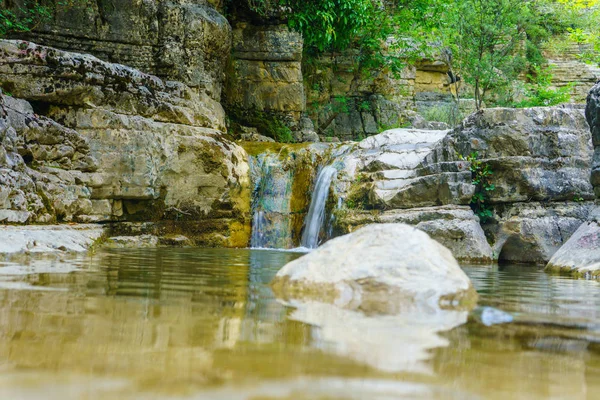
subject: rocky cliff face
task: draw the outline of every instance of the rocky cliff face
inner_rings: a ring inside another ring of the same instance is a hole
[[[179,230],[185,228],[192,231],[200,244],[246,246],[249,236],[249,183],[246,153],[239,147],[223,138],[224,113],[220,105],[206,93],[197,91],[182,83],[168,82],[125,66],[104,62],[92,56],[66,52],[21,41],[2,41],[0,45],[0,80],[4,89],[16,97],[30,102],[18,101],[23,113],[17,115],[9,108],[4,119],[15,145],[6,147],[17,162],[5,176],[17,174],[22,182],[35,173],[43,174],[35,180],[35,188],[27,191],[47,199],[43,209],[32,194],[29,205],[20,205],[13,201],[4,204],[4,210],[21,211],[31,209],[29,219],[20,218],[20,222],[47,221],[151,221],[166,220],[164,229]],[[62,190],[40,186],[39,180],[50,179],[54,174],[65,181],[56,183]],[[61,192],[76,191],[69,207],[60,207]],[[52,130],[44,129],[36,135],[32,124],[45,124],[61,135],[51,135]],[[7,100],[8,107],[17,108],[12,100]],[[186,219],[186,224],[174,223]]]
[[[219,101],[225,76],[225,67],[231,46],[231,28],[225,17],[219,13],[221,0],[177,0],[165,1],[153,0],[87,1],[65,6],[60,0],[51,0],[56,6],[56,11],[52,19],[37,27],[34,32],[27,34],[19,33],[18,38],[28,39],[40,44],[66,50],[94,55],[105,61],[127,65],[165,80],[180,81],[190,87],[206,93],[214,100]],[[11,1],[13,9],[23,6],[24,0]]]

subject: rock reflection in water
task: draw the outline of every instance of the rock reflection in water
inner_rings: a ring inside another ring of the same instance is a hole
[[[431,358],[430,350],[448,345],[449,341],[437,333],[450,330],[465,323],[469,314],[465,311],[445,310],[423,306],[406,309],[398,315],[367,315],[362,312],[344,309],[333,305],[313,301],[301,302],[293,301],[290,305],[296,308],[288,318],[314,326],[312,346],[320,348],[324,351],[344,356],[385,372],[410,372],[431,373],[430,366],[425,362]]]

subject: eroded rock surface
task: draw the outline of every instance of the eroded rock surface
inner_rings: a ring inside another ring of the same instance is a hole
[[[277,296],[288,299],[313,299],[332,303],[345,308],[395,313],[403,309],[425,306],[436,309],[440,307],[456,307],[473,305],[476,294],[468,278],[461,269],[449,250],[418,229],[404,224],[374,224],[362,228],[350,234],[331,240],[318,249],[288,264],[278,272],[272,284]]]
[[[91,189],[83,183],[84,176],[97,170],[98,162],[91,154],[88,140],[76,131],[65,127],[48,118],[36,115],[28,102],[0,94],[0,223],[43,223],[54,222],[59,218],[65,221],[71,221],[75,215],[92,213]]]
[[[124,221],[192,221],[194,239],[202,244],[246,247],[249,239],[249,183],[247,157],[245,150],[222,137],[225,127],[223,107],[204,92],[194,90],[182,83],[168,82],[125,66],[104,62],[92,56],[66,52],[21,41],[1,41],[0,46],[0,79],[3,88],[14,96],[29,101],[21,103],[30,115],[27,120],[43,121],[71,141],[79,140],[71,149],[58,143],[47,143],[54,148],[35,147],[24,156],[27,171],[35,169],[43,175],[37,179],[35,192],[52,199],[38,182],[54,175],[66,180],[79,191],[74,194],[61,188],[58,192],[75,198],[74,205],[64,212],[33,209],[34,218],[18,222],[37,221],[43,222],[76,220],[81,222]],[[55,169],[40,171],[35,157],[47,159]],[[33,130],[19,130],[23,123],[11,119],[10,126],[22,137]],[[23,211],[18,207],[5,205],[4,210]],[[39,135],[48,135],[49,129],[45,127]],[[181,227],[174,226],[174,233],[181,233]],[[21,172],[17,180],[24,179]]]

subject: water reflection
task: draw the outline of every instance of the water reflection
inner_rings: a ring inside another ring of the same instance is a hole
[[[300,254],[264,251],[187,249],[135,251],[112,250],[81,258],[26,259],[0,264],[0,399],[321,399],[476,398],[507,399],[552,398],[587,399],[600,397],[600,359],[599,354],[600,288],[596,282],[553,277],[536,270],[517,268],[466,267],[481,296],[480,305],[498,308],[515,316],[515,323],[486,327],[460,312],[432,310],[397,316],[367,315],[318,303],[303,302],[290,307],[276,301],[267,284],[278,269]]]
[[[407,310],[397,315],[370,315],[337,307],[333,305],[316,302],[293,302],[289,304],[295,308],[289,318],[311,325],[317,328],[313,331],[314,339],[311,345],[327,352],[347,357],[385,372],[410,372],[431,373],[430,367],[427,362],[430,358],[429,350],[447,346],[449,342],[438,334],[464,324],[467,320],[468,313],[464,311],[434,309],[427,307],[417,307]]]

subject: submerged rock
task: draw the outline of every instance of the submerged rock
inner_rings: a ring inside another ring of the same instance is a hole
[[[546,268],[546,271],[566,273],[578,276],[591,276],[596,277],[600,276],[600,207],[593,214],[589,221],[580,226],[567,243],[558,250],[551,259]]]
[[[286,265],[276,276],[272,284],[276,295],[285,298],[309,298],[329,302],[345,308],[392,313],[417,307],[440,308],[468,307],[473,304],[477,296],[468,277],[461,269],[449,250],[418,229],[404,224],[378,224],[365,227],[353,233],[332,240],[313,252]]]
[[[491,307],[483,307],[475,309],[473,313],[473,317],[479,322],[488,327],[494,325],[503,324],[513,322],[514,318],[512,315],[499,309]]]

